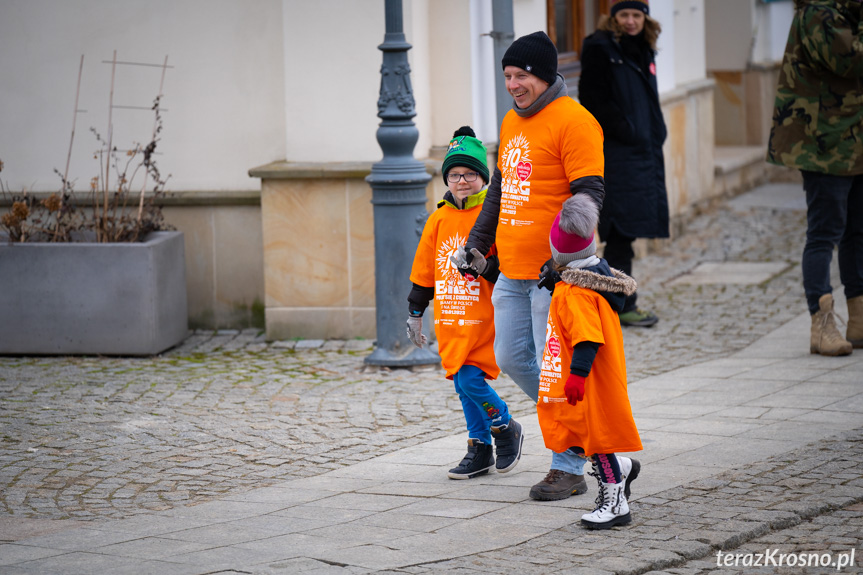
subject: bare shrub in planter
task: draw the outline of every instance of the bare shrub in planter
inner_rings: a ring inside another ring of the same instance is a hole
[[[79,69],[76,109],[65,172],[54,169],[61,181],[60,189],[46,197],[39,197],[25,190],[15,194],[0,180],[0,194],[11,202],[5,213],[0,214],[0,232],[9,242],[87,242],[108,243],[141,242],[151,231],[165,231],[175,229],[165,223],[158,200],[164,195],[168,177],[162,177],[155,161],[155,153],[162,129],[161,100],[161,86],[151,108],[155,120],[151,138],[146,144],[134,143],[128,150],[120,150],[112,141],[111,113],[109,113],[108,137],[103,138],[95,128],[90,129],[99,145],[93,156],[99,163],[97,175],[90,179],[90,191],[82,201],[74,193],[73,183],[68,180],[69,161],[74,141],[81,76]],[[162,82],[167,64],[167,57],[163,66]],[[112,67],[112,96],[114,76]],[[115,52],[113,64],[117,65]],[[0,160],[0,172],[4,164]]]

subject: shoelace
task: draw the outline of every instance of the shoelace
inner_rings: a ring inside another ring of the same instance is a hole
[[[558,477],[562,476],[564,472],[560,470],[554,469],[550,469],[543,481],[550,484],[555,482]]]
[[[596,478],[598,485],[598,494],[595,500],[595,507],[594,512],[601,509],[605,506],[606,492],[605,484],[601,481],[599,473],[594,471],[592,471],[587,474]]]
[[[599,492],[595,500],[596,507],[593,512],[605,510],[607,508],[611,508],[611,511],[616,514],[618,512],[620,504],[620,491],[618,491],[618,500],[615,502],[610,501],[610,495],[606,486],[606,484],[601,481],[599,472],[591,471],[593,472],[588,472],[588,475],[595,477],[598,484]],[[606,500],[607,494],[609,495],[608,500]]]
[[[838,321],[842,325],[847,325],[845,321],[832,309],[831,309],[829,313],[825,313],[822,318],[821,323],[821,327],[822,331],[827,327],[828,323],[832,320],[835,327],[835,321]]]

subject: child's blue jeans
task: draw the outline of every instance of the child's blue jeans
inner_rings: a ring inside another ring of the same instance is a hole
[[[469,438],[476,439],[490,445],[491,441],[490,427],[507,424],[511,418],[506,404],[489,384],[485,378],[486,374],[479,368],[471,365],[466,365],[453,375],[454,387],[461,401],[466,422]]]

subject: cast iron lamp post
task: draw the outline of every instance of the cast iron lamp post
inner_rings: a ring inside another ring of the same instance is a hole
[[[418,139],[418,131],[412,119],[416,115],[407,54],[411,46],[404,40],[402,0],[385,0],[385,14],[386,30],[384,42],[379,47],[383,54],[378,115],[382,120],[377,131],[377,140],[383,151],[383,159],[372,166],[371,174],[365,179],[372,186],[372,200],[374,217],[376,302],[376,349],[365,360],[366,364],[397,367],[439,363],[439,356],[426,348],[416,348],[406,336],[407,300],[411,287],[409,276],[414,254],[427,216],[425,187],[431,178],[422,162],[414,159],[413,150]],[[426,333],[432,320],[427,313],[423,328]]]

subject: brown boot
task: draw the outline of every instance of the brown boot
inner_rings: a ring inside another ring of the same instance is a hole
[[[574,474],[555,469],[551,469],[543,480],[533,486],[528,494],[532,499],[544,501],[548,501],[565,499],[573,495],[584,494],[587,490],[587,484],[584,478],[584,475]]]
[[[846,339],[851,343],[854,348],[863,348],[863,296],[858,296],[847,300],[849,319],[846,334]]]
[[[833,308],[834,304],[832,294],[823,294],[819,300],[819,311],[812,316],[810,353],[831,356],[849,355],[852,351],[852,345],[841,336],[835,324]]]

